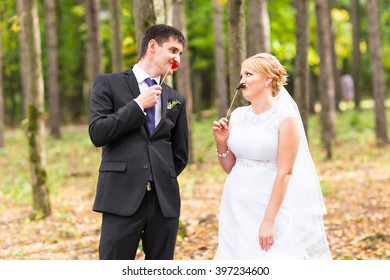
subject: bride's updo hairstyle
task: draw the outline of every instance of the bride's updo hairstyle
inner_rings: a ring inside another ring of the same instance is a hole
[[[242,66],[251,69],[265,77],[269,77],[273,79],[270,84],[272,87],[272,95],[277,96],[282,86],[286,84],[287,80],[287,73],[284,67],[280,63],[278,59],[274,56],[268,53],[259,53],[251,57],[250,57],[243,61]]]

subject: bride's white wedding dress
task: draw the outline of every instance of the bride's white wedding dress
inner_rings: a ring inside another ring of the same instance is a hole
[[[282,101],[278,100],[271,109],[258,115],[253,113],[251,106],[237,108],[231,115],[230,124],[231,130],[227,145],[236,157],[236,163],[226,181],[219,212],[219,243],[215,259],[303,259],[307,258],[324,259],[330,259],[330,255],[323,226],[322,215],[324,211],[323,203],[321,194],[318,207],[312,207],[313,201],[307,205],[311,209],[310,215],[301,211],[308,211],[296,205],[312,199],[311,195],[306,195],[302,198],[304,188],[300,184],[305,178],[291,178],[285,198],[275,220],[275,242],[269,251],[261,250],[258,239],[258,230],[261,223],[269,200],[277,170],[278,131],[281,124],[287,117],[300,118],[294,111],[284,105]],[[293,170],[300,162],[298,157]]]

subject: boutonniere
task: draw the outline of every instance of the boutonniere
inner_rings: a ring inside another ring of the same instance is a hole
[[[178,104],[180,104],[182,103],[178,100],[174,100],[170,102],[168,102],[167,107],[167,109],[171,109]]]

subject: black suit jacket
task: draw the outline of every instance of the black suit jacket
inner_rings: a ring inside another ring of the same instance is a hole
[[[149,134],[146,116],[134,100],[140,93],[137,81],[131,69],[126,72],[100,75],[96,78],[91,96],[89,133],[91,140],[96,147],[102,147],[102,159],[100,167],[95,200],[93,210],[98,212],[102,212],[126,216],[132,215],[137,209],[142,201],[146,191],[146,186],[152,169],[156,191],[161,209],[165,217],[180,217],[180,195],[177,177],[188,164],[188,131],[186,115],[185,100],[178,92],[164,84],[162,86],[162,117],[153,134]]]

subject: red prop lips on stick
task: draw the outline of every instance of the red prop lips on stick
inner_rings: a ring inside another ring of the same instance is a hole
[[[179,65],[176,61],[172,61],[171,64],[171,66],[172,70],[176,71],[178,69]]]

